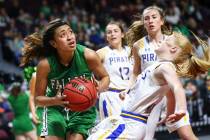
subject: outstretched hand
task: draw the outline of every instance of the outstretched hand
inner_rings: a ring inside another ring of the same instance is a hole
[[[175,112],[175,113],[170,115],[166,118],[166,122],[173,123],[178,121],[187,114],[186,113],[185,111],[177,111],[179,112]]]

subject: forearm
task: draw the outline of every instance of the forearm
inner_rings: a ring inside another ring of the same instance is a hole
[[[177,109],[180,110],[185,110],[186,111],[187,110],[186,99],[185,93],[184,89],[179,87],[175,87],[173,91],[176,103],[176,111]]]
[[[138,75],[137,74],[133,74],[132,73],[131,78],[129,82],[129,88],[131,88],[135,83]]]
[[[35,116],[36,112],[35,108],[34,97],[33,95],[30,95],[30,102],[29,100],[30,105],[30,109],[33,116]]]
[[[166,94],[167,100],[167,109],[166,116],[168,116],[174,113],[175,109],[175,104],[176,104],[173,92],[171,90]]]
[[[43,106],[41,107],[45,106],[48,107],[46,106],[51,106],[60,105],[55,98],[57,97],[52,97],[42,96],[38,96],[36,97],[35,98],[35,104],[38,106]]]
[[[110,82],[110,80],[109,76],[105,76],[107,77],[103,77],[99,82],[98,88],[98,92],[101,92],[107,90]]]

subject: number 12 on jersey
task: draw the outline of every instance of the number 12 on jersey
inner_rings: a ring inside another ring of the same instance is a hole
[[[129,67],[120,67],[119,69],[120,75],[123,81],[124,80],[129,80]]]

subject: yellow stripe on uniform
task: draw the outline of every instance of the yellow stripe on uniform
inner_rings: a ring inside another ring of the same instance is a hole
[[[106,137],[110,134],[111,130],[107,130],[105,133],[100,136],[97,140],[104,140],[105,138]]]
[[[143,117],[137,116],[131,114],[121,113],[122,115],[132,117],[132,118],[136,118],[146,121],[148,120],[144,118]]]
[[[112,127],[112,128],[108,130],[105,130],[107,131],[103,133],[105,134],[103,134],[96,139],[99,140],[103,140],[111,134],[114,129],[117,129],[115,128],[119,125],[115,125],[113,126]]]
[[[188,120],[188,118],[185,114],[184,119],[185,124]]]
[[[112,111],[110,102],[111,101],[107,102],[108,115],[108,116],[112,116]]]

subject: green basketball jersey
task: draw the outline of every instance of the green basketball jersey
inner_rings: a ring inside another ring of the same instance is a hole
[[[12,130],[15,134],[23,134],[25,133],[34,130],[32,121],[29,116],[29,97],[26,93],[22,92],[18,94],[20,95],[15,96],[11,94],[10,95],[8,98],[8,100],[10,103],[14,113],[14,117],[15,117],[12,122],[13,125]]]
[[[72,60],[69,65],[70,66],[65,66],[60,63],[58,59],[54,56],[48,57],[48,63],[49,61],[51,71],[50,72],[48,75],[48,84],[46,94],[46,96],[51,97],[55,96],[59,88],[61,88],[63,89],[64,87],[72,78],[77,77],[84,76],[82,77],[90,78],[92,74],[88,67],[84,54],[84,51],[85,47],[77,44],[75,52]]]
[[[17,117],[24,115],[29,116],[29,111],[30,113],[29,106],[29,96],[26,94],[28,93],[22,92],[17,96],[15,96],[11,94],[9,95],[8,100],[10,103],[12,108],[16,118]]]
[[[69,131],[76,133],[79,133],[87,137],[88,129],[90,129],[94,124],[96,116],[96,109],[97,108],[93,107],[88,110],[84,112],[74,112],[66,110],[64,110],[64,108],[60,106],[51,106],[44,109],[40,107],[38,111],[37,109],[37,114],[44,117],[40,118],[43,123],[39,126],[38,127],[37,131],[39,136],[45,136],[49,135],[54,136],[65,137],[66,130]],[[77,45],[72,60],[69,65],[70,66],[65,66],[61,64],[56,56],[51,56],[47,58],[50,66],[50,72],[48,75],[48,83],[46,92],[46,96],[51,97],[56,96],[57,93],[60,88],[63,89],[66,84],[72,79],[75,77],[84,77],[90,79],[92,75],[92,73],[89,69],[84,55],[84,51],[85,47],[80,45]],[[56,130],[61,130],[59,131]]]

